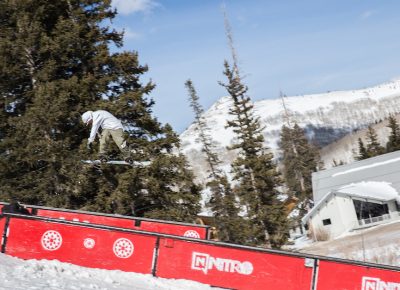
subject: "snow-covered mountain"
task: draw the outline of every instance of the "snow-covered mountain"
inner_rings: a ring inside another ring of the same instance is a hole
[[[338,91],[309,95],[285,97],[284,103],[292,122],[297,122],[301,127],[305,128],[309,138],[322,147],[327,145],[354,131],[385,119],[391,114],[400,113],[400,79],[368,88],[348,91]],[[211,130],[210,134],[216,144],[219,156],[223,163],[223,169],[229,172],[229,165],[235,158],[234,152],[229,151],[225,148],[235,142],[234,134],[231,129],[225,127],[227,120],[233,117],[228,113],[232,103],[231,97],[223,97],[210,107],[204,114],[204,119]],[[264,129],[265,145],[272,149],[275,156],[279,156],[278,146],[281,127],[287,120],[284,109],[282,98],[261,100],[254,102],[254,112],[258,116]],[[186,155],[196,175],[201,182],[207,176],[207,167],[198,137],[198,129],[196,124],[192,124],[180,135],[182,152]]]

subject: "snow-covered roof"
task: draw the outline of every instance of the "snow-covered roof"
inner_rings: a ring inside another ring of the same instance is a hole
[[[337,189],[329,192],[302,218],[302,222],[305,224],[319,208],[333,196],[337,195],[354,197],[372,200],[381,201],[388,201],[395,200],[400,202],[400,196],[396,189],[391,186],[391,183],[382,181],[363,181],[361,182],[348,184]]]
[[[339,188],[336,192],[344,193],[350,195],[368,199],[376,199],[384,201],[387,201],[395,199],[399,197],[399,193],[391,185],[391,183],[382,181],[364,181],[356,183],[352,183]]]

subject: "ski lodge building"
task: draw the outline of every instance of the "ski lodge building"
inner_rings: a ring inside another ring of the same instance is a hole
[[[314,206],[302,219],[303,224],[308,226],[309,231],[316,237],[316,233],[324,233],[330,238],[335,238],[346,232],[400,219],[400,151],[390,153],[340,166],[314,173],[312,177]]]

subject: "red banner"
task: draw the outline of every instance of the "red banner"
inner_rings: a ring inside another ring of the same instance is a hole
[[[5,253],[14,256],[24,259],[56,259],[60,261],[87,267],[117,270],[149,274],[152,273],[152,264],[155,246],[157,237],[132,233],[127,233],[115,230],[113,231],[72,225],[46,222],[39,220],[18,218],[12,217],[9,226],[9,234],[7,240]]]
[[[49,217],[71,221],[75,221],[118,227],[166,234],[202,239],[207,239],[207,228],[209,227],[199,225],[179,223],[167,222],[155,220],[125,217],[123,216],[113,216],[89,213],[73,211],[61,211],[54,209],[45,209],[37,208],[37,216]]]
[[[164,278],[187,279],[197,281],[215,286],[238,289],[272,289],[299,290],[303,289],[307,290],[311,289],[312,273],[313,269],[305,266],[305,259],[297,257],[269,253],[253,250],[237,248],[179,240],[161,238],[160,243],[156,276]]]
[[[358,265],[354,265],[330,261],[323,261],[322,259],[319,263],[318,274],[317,289],[320,290],[343,289],[362,290],[393,290],[400,289],[400,272]]]

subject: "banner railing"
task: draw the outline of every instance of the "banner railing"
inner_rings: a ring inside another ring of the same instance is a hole
[[[364,290],[381,289],[386,285],[393,287],[388,289],[400,289],[400,273],[400,268],[369,263],[365,263],[292,252],[234,245],[218,242],[176,236],[81,222],[34,216],[11,214],[4,214],[0,221],[0,229],[3,237],[1,247],[3,253],[24,259],[53,259],[87,267],[99,268],[149,274],[162,278],[187,279],[223,288],[248,290],[263,289],[323,290],[328,289],[360,289]],[[373,288],[374,285],[381,288]]]

